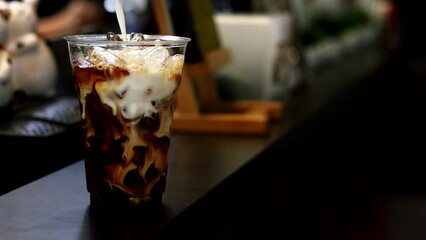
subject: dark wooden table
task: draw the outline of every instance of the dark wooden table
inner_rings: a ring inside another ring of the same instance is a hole
[[[163,201],[163,208],[135,213],[98,213],[89,209],[89,195],[86,190],[83,159],[19,188],[0,196],[0,239],[44,239],[256,239],[266,239],[276,236],[291,239],[363,239],[397,233],[388,227],[393,224],[387,214],[392,213],[395,201],[388,197],[412,184],[408,181],[395,184],[396,180],[389,175],[396,171],[388,151],[393,142],[379,143],[389,136],[388,125],[383,126],[378,123],[386,116],[376,111],[382,100],[392,98],[386,95],[378,96],[378,89],[386,88],[388,84],[383,80],[385,65],[382,54],[370,53],[350,60],[331,71],[326,71],[308,76],[306,84],[285,99],[286,107],[283,120],[272,124],[270,132],[263,136],[250,136],[199,134],[174,134],[171,141],[169,174]],[[388,118],[389,109],[382,109]]]

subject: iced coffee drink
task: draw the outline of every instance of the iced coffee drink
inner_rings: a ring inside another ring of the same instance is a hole
[[[162,194],[165,190],[168,166],[168,154],[176,95],[181,81],[186,45],[190,39],[176,36],[160,36],[137,34],[126,35],[128,40],[123,41],[121,36],[109,33],[105,35],[82,35],[65,37],[68,43],[70,57],[75,84],[81,107],[81,120],[84,146],[86,151],[85,160],[87,187],[91,197],[92,204],[106,204],[138,206],[144,203],[160,201]]]

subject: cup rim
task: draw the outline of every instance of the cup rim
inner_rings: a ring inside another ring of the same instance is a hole
[[[74,35],[67,35],[63,37],[67,42],[77,44],[100,44],[127,45],[131,45],[135,46],[140,45],[176,45],[187,44],[192,38],[187,37],[172,35],[148,34],[143,34],[145,39],[140,41],[121,41],[107,40],[107,34],[76,34]],[[131,34],[127,34],[128,38]],[[122,36],[122,33],[117,35]]]

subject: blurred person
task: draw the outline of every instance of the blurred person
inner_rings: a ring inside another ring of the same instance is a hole
[[[43,0],[39,0],[37,12],[39,17],[37,32],[40,36],[48,40],[48,44],[53,50],[58,65],[60,70],[59,83],[57,87],[57,91],[59,95],[74,95],[74,85],[69,61],[67,45],[63,39],[63,36],[73,34],[100,33],[104,33],[111,32],[120,33],[119,26],[116,17],[114,0],[57,0],[53,1]],[[128,5],[124,6],[126,17],[128,32],[136,32],[151,33],[156,31],[153,22],[155,19],[151,17],[150,0],[122,0]]]
[[[40,36],[49,39],[55,39],[63,37],[64,35],[78,33],[85,33],[108,28],[111,24],[111,14],[105,11],[102,0],[63,0],[47,1],[40,0],[38,7],[38,13],[39,19],[37,31]]]
[[[38,31],[39,35],[48,38],[59,38],[67,34],[77,33],[98,32],[111,32],[119,33],[119,28],[115,13],[115,4],[114,0],[64,0],[46,1],[40,0],[38,7],[39,24]],[[133,32],[154,33],[157,31],[151,9],[151,1],[147,0],[128,0],[122,1],[124,12],[125,10],[127,32]]]

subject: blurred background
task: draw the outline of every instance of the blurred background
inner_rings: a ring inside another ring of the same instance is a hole
[[[209,51],[219,48],[229,50],[230,60],[224,66],[213,73],[220,98],[226,100],[244,99],[268,101],[272,100],[287,101],[292,92],[304,87],[307,73],[314,75],[328,69],[339,69],[343,61],[359,55],[372,56],[378,52],[389,58],[397,59],[389,66],[409,70],[417,85],[412,85],[409,91],[402,94],[404,81],[395,82],[390,95],[395,94],[401,99],[415,96],[424,95],[426,38],[423,32],[426,15],[426,2],[421,0],[216,0],[166,0],[174,34],[190,36],[193,40],[188,48],[187,63],[199,62]],[[58,71],[55,95],[47,98],[26,96],[21,92],[15,92],[12,102],[1,110],[0,138],[3,149],[19,149],[24,145],[28,151],[17,152],[14,159],[34,159],[24,169],[21,162],[9,159],[5,169],[20,169],[21,174],[14,179],[1,179],[5,183],[1,189],[3,193],[82,158],[79,143],[79,115],[66,43],[62,36],[69,34],[119,32],[115,11],[114,0],[38,0],[22,0],[34,4],[38,19],[32,31],[49,46],[54,56]],[[161,0],[122,0],[126,16],[127,32],[159,33],[160,29],[152,3]],[[410,108],[421,112],[417,104]],[[51,66],[44,66],[37,70],[43,71]],[[415,123],[421,123],[421,116]]]
[[[285,99],[285,95],[302,82],[304,69],[319,70],[326,66],[338,65],[341,58],[363,51],[382,49],[400,53],[405,57],[422,56],[425,51],[425,38],[418,30],[424,21],[425,2],[418,0],[270,0],[253,0],[247,1],[225,0],[198,1],[182,0],[167,0],[171,15],[171,20],[176,34],[188,35],[194,39],[189,45],[188,62],[195,62],[200,60],[205,52],[214,48],[226,48],[230,53],[232,59],[229,64],[214,73],[222,99]],[[62,38],[65,34],[94,32],[99,33],[120,32],[115,15],[114,0],[63,0],[52,2],[39,0],[37,11],[39,18],[37,33],[47,40],[54,51],[60,70],[58,92],[68,94],[73,92],[72,82],[65,51]],[[159,30],[150,0],[126,0],[122,3],[125,11],[128,32],[158,33]],[[188,14],[173,14],[184,4],[196,9]],[[209,17],[200,17],[197,12]],[[264,48],[257,48],[260,44]],[[191,30],[189,25],[194,26]]]
[[[295,113],[306,105],[314,106],[323,99],[322,91],[317,91],[311,97],[310,84],[334,75],[333,86],[323,85],[329,94],[343,94],[334,86],[343,86],[347,80],[358,77],[357,72],[368,76],[363,82],[363,88],[348,84],[361,95],[348,106],[342,104],[338,117],[329,116],[327,110],[323,121],[311,125],[321,125],[321,134],[308,133],[311,138],[300,144],[311,148],[289,149],[298,154],[295,158],[305,175],[313,174],[306,179],[300,179],[297,170],[291,173],[301,186],[316,186],[324,183],[316,178],[321,169],[312,169],[307,174],[304,161],[326,160],[325,165],[329,162],[338,163],[336,168],[343,168],[353,175],[338,176],[338,180],[349,182],[349,187],[334,179],[327,179],[341,191],[336,202],[346,204],[330,210],[338,213],[339,207],[345,211],[345,224],[329,218],[334,224],[347,226],[347,232],[357,228],[367,233],[356,238],[329,238],[334,239],[375,239],[377,225],[383,224],[380,212],[396,199],[381,199],[382,190],[392,196],[401,196],[391,208],[390,239],[425,239],[424,220],[426,216],[426,189],[424,141],[426,116],[424,106],[426,99],[426,37],[423,33],[426,21],[426,1],[422,0],[122,0],[126,16],[127,32],[140,32],[150,34],[162,33],[163,25],[159,24],[156,3],[165,4],[168,23],[172,34],[192,37],[186,56],[187,65],[197,64],[219,48],[225,50],[227,58],[217,58],[213,65],[221,65],[211,73],[215,80],[212,86],[222,100],[242,100],[281,101],[286,104],[298,99],[297,105],[286,105],[283,122],[287,121],[287,111]],[[37,20],[22,17],[19,24],[12,26],[6,25],[11,16],[7,4],[16,1],[0,1],[0,12],[6,24],[0,21],[0,36],[4,37],[5,29],[10,33],[29,23],[28,32],[34,34],[22,40],[36,39],[46,44],[53,55],[55,66],[46,64],[36,56],[34,64],[23,65],[22,72],[43,72],[52,68],[56,69],[55,94],[51,96],[32,96],[24,91],[1,92],[0,97],[13,96],[8,103],[0,106],[0,145],[7,153],[0,157],[3,169],[13,174],[0,174],[0,195],[12,190],[72,163],[82,159],[80,139],[79,104],[75,94],[67,46],[63,36],[70,34],[120,32],[115,14],[114,0],[21,0],[34,8]],[[257,229],[272,229],[268,224],[278,224],[273,220],[267,221],[271,213],[275,214],[274,204],[261,208],[254,212],[252,206],[258,206],[258,201],[269,204],[260,187],[257,195],[250,190],[247,196],[240,196],[246,205],[235,204],[246,212],[249,234]],[[296,209],[303,209],[307,212],[317,196],[295,186],[293,193],[309,196],[302,203],[296,196],[293,203],[301,208],[286,205],[291,211],[302,223],[315,222],[304,218]],[[10,69],[6,42],[0,42],[0,90],[9,83],[1,78]],[[34,56],[34,44],[27,48],[26,41],[18,41],[10,47],[25,49],[19,53]],[[280,159],[283,149],[273,149],[271,159]],[[369,74],[365,74],[366,69],[378,62],[380,66]],[[264,184],[274,193],[276,185]],[[232,209],[237,219],[241,220],[236,209]],[[291,229],[293,223],[289,221],[285,224]],[[275,204],[281,207],[280,196]],[[421,198],[408,198],[414,194]],[[272,179],[281,178],[277,173]],[[282,226],[274,226],[277,232]]]

